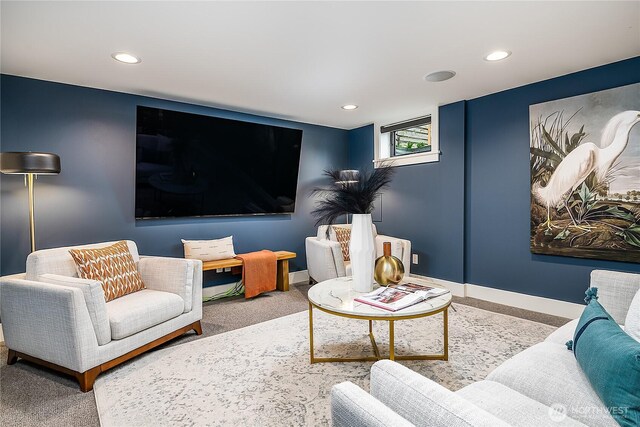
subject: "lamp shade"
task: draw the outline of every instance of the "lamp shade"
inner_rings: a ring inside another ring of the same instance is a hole
[[[59,174],[61,170],[60,156],[52,153],[36,152],[4,152],[0,154],[0,172],[7,174]]]
[[[358,170],[340,170],[339,173],[339,180],[335,182],[337,183],[335,184],[352,184],[358,182],[359,177],[360,173]]]

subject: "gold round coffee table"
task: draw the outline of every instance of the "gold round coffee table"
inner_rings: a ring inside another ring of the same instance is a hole
[[[375,361],[387,358],[380,355],[373,333],[373,321],[389,321],[389,360],[448,360],[448,311],[452,297],[450,292],[427,300],[395,312],[388,311],[359,302],[354,300],[365,293],[354,292],[351,281],[351,277],[341,277],[317,283],[308,291],[309,307],[310,363],[330,362]],[[375,356],[355,358],[320,358],[314,356],[313,325],[313,312],[314,308],[329,314],[342,317],[361,320],[369,320],[369,335]],[[443,312],[443,352],[439,354],[409,355],[396,355],[394,347],[394,321],[415,319],[435,315]],[[442,287],[431,283],[426,283],[422,280],[408,277],[403,283],[411,282],[434,287]]]

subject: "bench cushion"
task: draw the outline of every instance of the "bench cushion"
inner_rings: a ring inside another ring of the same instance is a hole
[[[122,339],[159,324],[176,317],[183,313],[184,309],[184,300],[178,295],[167,292],[146,289],[122,297],[106,303],[108,313],[112,339]]]
[[[198,259],[204,261],[211,261],[235,258],[236,254],[234,250],[233,237],[229,236],[224,238],[211,240],[181,240],[184,247],[184,254],[186,259]]]

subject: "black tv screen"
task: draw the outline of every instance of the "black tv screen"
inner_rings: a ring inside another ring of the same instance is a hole
[[[150,218],[204,216],[283,214],[294,213],[302,136],[302,130],[279,127],[147,107],[137,106],[135,217],[139,219]]]

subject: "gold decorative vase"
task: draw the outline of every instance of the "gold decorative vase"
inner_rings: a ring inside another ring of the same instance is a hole
[[[374,271],[374,278],[377,283],[383,286],[386,286],[390,284],[396,284],[400,282],[404,275],[404,266],[400,259],[391,255],[391,242],[384,242],[383,247],[383,255],[376,260]]]

